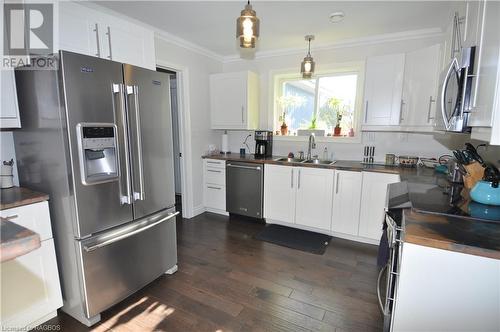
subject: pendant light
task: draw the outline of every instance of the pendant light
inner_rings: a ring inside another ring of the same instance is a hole
[[[312,40],[314,40],[314,35],[306,35],[304,40],[308,41],[308,52],[301,64],[301,73],[303,78],[311,78],[315,68],[315,62],[314,62],[310,52],[310,45]]]
[[[237,20],[237,24],[236,37],[239,38],[240,46],[242,48],[255,48],[256,41],[259,36],[259,26],[260,22],[256,15],[256,12],[253,10],[249,0],[248,0],[247,4],[241,12],[240,16]]]

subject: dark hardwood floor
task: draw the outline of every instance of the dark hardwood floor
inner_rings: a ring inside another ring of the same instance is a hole
[[[190,220],[177,219],[179,271],[173,275],[161,277],[137,293],[102,314],[102,321],[91,329],[97,331],[325,331],[380,331],[382,322],[377,302],[376,283],[378,270],[376,266],[377,247],[334,238],[323,256],[315,255],[255,240],[254,236],[265,225],[235,217],[230,218],[209,213],[205,213]],[[61,331],[85,331],[90,330],[60,311],[58,316],[43,325],[59,325]]]

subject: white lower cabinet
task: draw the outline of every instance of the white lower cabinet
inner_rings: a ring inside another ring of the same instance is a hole
[[[203,163],[204,179],[203,185],[204,207],[206,211],[222,214],[227,214],[226,209],[226,188],[225,165],[225,160],[209,159],[204,159]]]
[[[361,203],[358,236],[376,241],[380,240],[382,233],[382,227],[385,213],[384,209],[386,204],[387,188],[388,184],[400,182],[400,178],[398,174],[393,174],[370,172],[363,172],[363,178],[361,198]]]
[[[363,177],[362,172],[336,170],[335,173],[334,191],[333,198],[333,210],[331,226],[332,232],[356,236],[358,235],[361,198],[362,179]]]
[[[333,186],[333,180],[334,172],[330,169],[318,169],[302,167],[296,168],[297,174],[297,182],[295,214],[295,223],[299,225],[325,230],[331,230]]]
[[[264,218],[269,219],[282,221],[290,223],[295,223],[295,190],[296,182],[294,174],[296,168],[288,166],[265,165],[264,174]]]
[[[270,222],[280,222],[288,224],[295,224],[304,228],[309,228],[330,232],[333,183],[333,170],[302,167],[296,167],[272,165],[265,165],[264,180],[264,217]]]
[[[1,301],[0,318],[2,329],[9,330],[25,330],[36,326],[55,316],[58,308],[62,306],[62,298],[53,238],[52,238],[50,218],[47,201],[0,211],[2,217],[11,217],[11,221],[28,228],[41,235],[41,247],[15,259],[2,263],[0,268],[1,282]]]

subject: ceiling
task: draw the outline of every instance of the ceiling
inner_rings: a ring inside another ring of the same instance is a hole
[[[439,28],[444,29],[452,16],[456,3],[448,1],[342,1],[320,1],[259,1],[251,3],[261,21],[260,38],[258,42],[258,51],[264,52],[294,48],[306,48],[304,35],[313,33],[316,37],[312,44],[313,51],[315,45],[326,45],[342,41],[384,34],[424,29]],[[238,47],[235,36],[236,20],[246,1],[203,1],[199,2],[187,1],[95,1],[100,5],[146,23],[211,51],[221,56],[231,56],[238,53]],[[329,23],[329,13],[340,10],[345,11],[345,19],[339,23]]]

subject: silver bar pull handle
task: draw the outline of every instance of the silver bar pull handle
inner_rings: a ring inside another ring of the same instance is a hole
[[[96,22],[93,31],[95,32],[96,38],[96,45],[97,51],[95,55],[98,57],[100,57],[101,56],[100,51],[100,47],[99,34],[98,25]]]
[[[403,118],[404,111],[404,107],[405,103],[403,99],[401,99],[400,108],[400,123],[404,121],[404,116]]]
[[[437,101],[434,98],[433,100],[432,94],[429,98],[429,104],[428,109],[427,122],[428,122],[432,119],[434,119],[434,117],[431,117],[432,102],[433,103]]]
[[[181,212],[174,212],[176,213],[171,213],[167,216],[155,222],[141,228],[135,230],[112,238],[91,246],[84,246],[84,250],[87,252],[91,252],[106,246],[137,234],[147,230],[161,223],[173,218],[179,214]]]
[[[207,188],[211,189],[220,190],[223,188],[211,186],[207,186]]]
[[[261,167],[260,166],[254,167],[241,165],[227,164],[227,167],[239,168],[244,169],[257,170],[261,170]]]
[[[221,170],[217,170],[207,169],[208,172],[219,173],[223,172]]]
[[[112,60],[112,50],[111,37],[111,33],[110,28],[108,25],[106,34],[108,37],[109,54],[108,58],[111,60]]]
[[[244,106],[242,106],[241,109],[241,118],[243,124],[244,122]]]
[[[293,183],[293,179],[294,171],[292,167],[291,172],[291,187],[292,189],[294,184]]]
[[[123,194],[122,187],[121,179],[122,173],[119,178],[120,180],[119,186],[120,188],[120,203],[123,205],[132,203],[131,194],[131,178],[130,173],[129,150],[128,140],[127,119],[125,102],[124,89],[123,84],[112,84],[112,90],[114,95],[118,94],[120,102],[120,115],[122,123],[122,130],[124,145],[125,157],[124,155],[125,165],[126,194]],[[113,97],[113,108],[115,106]],[[118,156],[118,160],[121,160],[120,156]],[[119,149],[116,150],[119,151]]]
[[[301,175],[301,169],[299,169],[298,172],[298,181],[297,188],[300,189]]]
[[[134,200],[144,200],[145,198],[144,172],[143,153],[141,131],[140,111],[139,106],[139,90],[137,84],[132,86],[127,86],[127,95],[133,95],[134,99],[134,103],[136,131],[137,148],[138,160],[139,182],[139,192],[133,192]]]
[[[337,171],[336,178],[336,182],[335,189],[336,187],[335,191],[336,189],[336,194],[338,194],[339,188],[339,175],[340,175]]]
[[[367,123],[368,119],[368,100],[366,100],[365,105],[365,115],[364,122]]]

